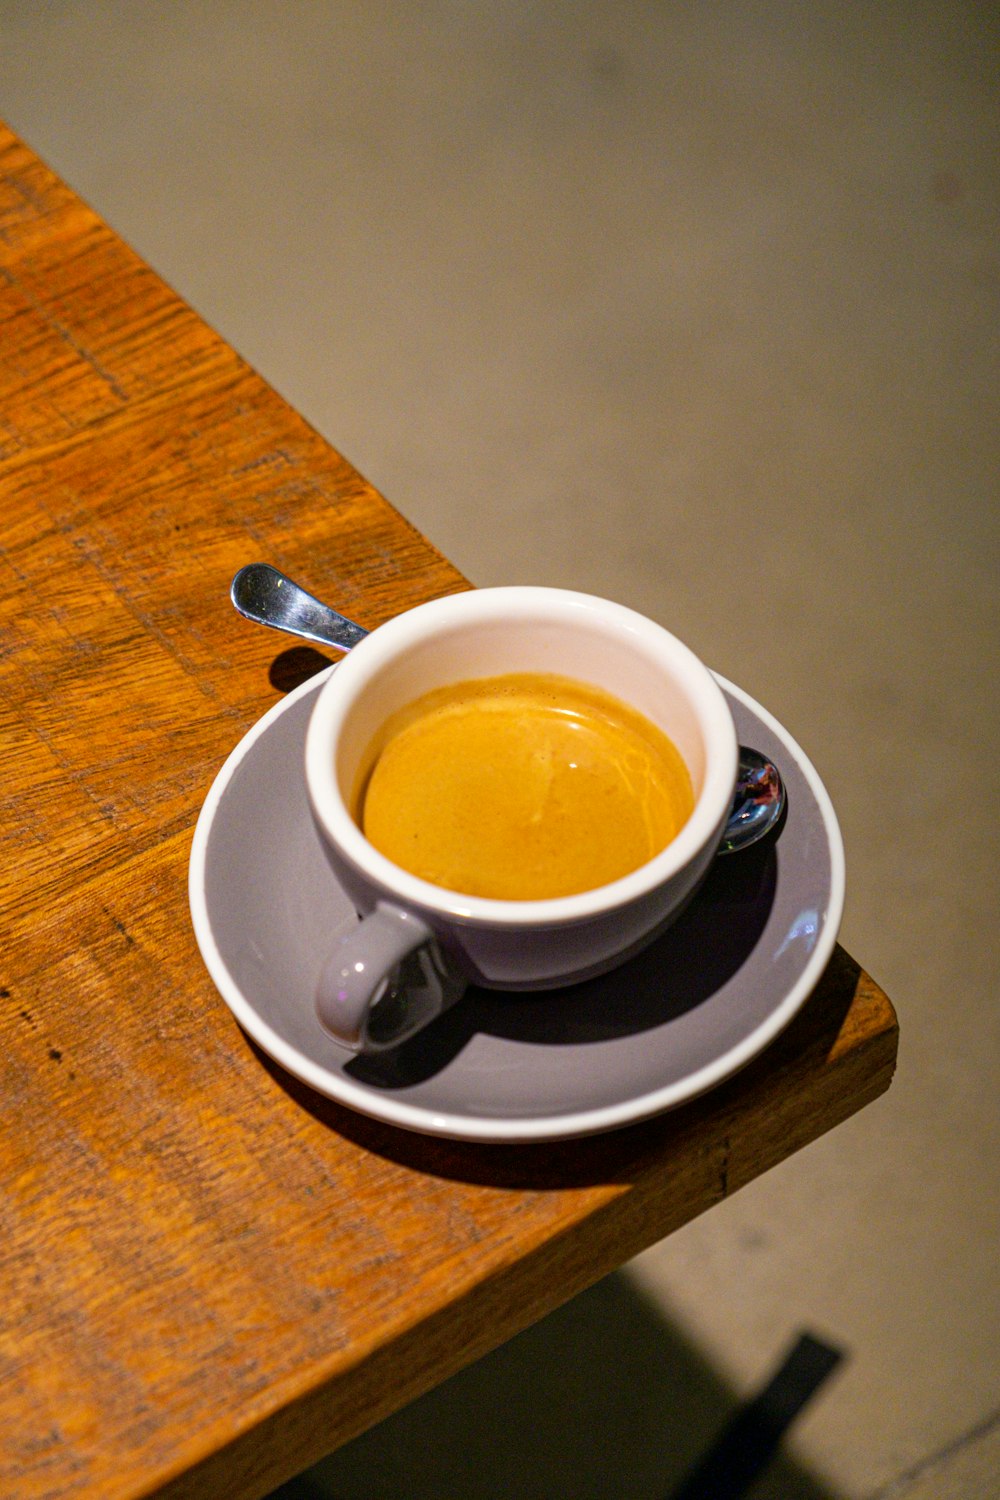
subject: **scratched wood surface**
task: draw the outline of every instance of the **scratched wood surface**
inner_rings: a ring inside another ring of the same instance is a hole
[[[608,1137],[536,1148],[490,1148],[421,1139],[357,1117],[286,1078],[245,1039],[203,970],[187,918],[186,871],[194,822],[215,771],[245,731],[280,695],[281,640],[236,618],[225,599],[230,575],[248,558],[269,558],[371,627],[408,605],[467,586],[455,570],[12,135],[0,128],[0,704],[4,751],[0,820],[0,1088],[0,1495],[10,1496],[259,1495],[514,1333],[864,1105],[889,1086],[896,1053],[896,1021],[886,996],[841,949],[801,1017],[762,1058],[722,1088],[679,1112]]]

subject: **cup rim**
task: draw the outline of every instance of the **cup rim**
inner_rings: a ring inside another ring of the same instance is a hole
[[[532,585],[508,585],[464,591],[414,606],[377,627],[345,656],[321,688],[308,725],[305,747],[306,786],[312,810],[327,840],[358,874],[401,905],[461,925],[497,928],[541,928],[573,925],[627,906],[660,888],[691,865],[720,832],[730,805],[737,772],[738,749],[732,715],[715,677],[690,648],[667,629],[629,607],[579,591]],[[593,620],[595,613],[622,635],[630,635],[669,664],[691,700],[712,753],[707,756],[704,783],[688,821],[666,848],[640,867],[607,884],[564,897],[527,900],[506,900],[469,895],[434,885],[395,864],[371,845],[355,822],[342,795],[334,771],[336,740],[350,709],[367,682],[399,652],[463,617],[468,623],[533,618]]]

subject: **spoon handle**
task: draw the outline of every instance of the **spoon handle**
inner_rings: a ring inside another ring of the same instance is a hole
[[[271,565],[257,562],[242,566],[233,578],[230,592],[232,603],[240,614],[253,621],[347,652],[369,633],[318,600]]]

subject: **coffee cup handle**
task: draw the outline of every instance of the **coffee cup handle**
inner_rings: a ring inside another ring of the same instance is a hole
[[[445,962],[430,926],[406,910],[389,903],[380,903],[340,942],[324,966],[316,991],[316,1009],[321,1024],[338,1042],[356,1052],[372,1053],[397,1046],[440,1014],[460,997],[467,985]]]

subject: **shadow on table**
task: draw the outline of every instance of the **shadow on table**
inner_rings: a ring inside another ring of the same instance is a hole
[[[339,653],[329,657],[312,646],[300,645],[285,649],[276,656],[271,664],[268,675],[271,686],[284,693],[289,693],[339,660]]]
[[[761,1351],[759,1389],[742,1404],[681,1333],[668,1324],[624,1272],[616,1272],[541,1322],[276,1491],[270,1500],[523,1500],[789,1500],[839,1500],[835,1492],[811,1476],[784,1451],[780,1438],[808,1398],[824,1399],[819,1387],[838,1361],[838,1352],[808,1336],[776,1335],[774,1347]]]

